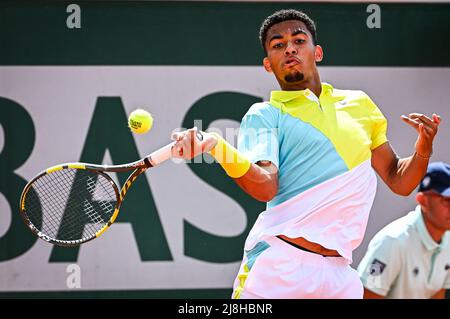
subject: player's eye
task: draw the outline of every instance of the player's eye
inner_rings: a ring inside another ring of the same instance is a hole
[[[306,40],[302,39],[297,39],[296,38],[295,43],[300,44],[302,44],[306,42]]]
[[[282,48],[283,47],[283,43],[279,42],[280,43],[275,43],[272,47],[272,48],[277,49]]]

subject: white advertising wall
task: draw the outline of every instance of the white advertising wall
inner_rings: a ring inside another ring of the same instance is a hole
[[[0,68],[0,98],[11,104],[0,103],[0,112],[4,114],[6,105],[19,105],[30,117],[34,126],[35,140],[29,155],[20,166],[14,169],[14,174],[28,181],[43,169],[58,163],[80,161],[83,150],[98,100],[104,98],[120,98],[125,115],[139,107],[147,109],[154,115],[154,128],[146,135],[130,135],[136,146],[140,157],[169,142],[171,131],[181,128],[186,114],[196,102],[208,95],[225,92],[248,95],[267,100],[271,90],[278,88],[273,76],[257,66],[4,66]],[[167,162],[139,177],[147,179],[171,256],[165,260],[146,260],[140,255],[134,231],[128,222],[117,222],[100,238],[81,246],[75,260],[54,262],[50,261],[53,246],[39,240],[17,256],[0,262],[0,291],[63,291],[72,289],[68,282],[73,264],[81,269],[81,290],[189,289],[230,288],[239,265],[239,260],[228,262],[206,261],[186,255],[184,247],[190,239],[185,237],[183,223],[187,222],[208,233],[223,237],[240,235],[248,228],[248,217],[240,204],[196,175],[185,163]],[[412,154],[417,133],[399,119],[401,115],[416,112],[441,115],[442,123],[435,141],[433,160],[450,161],[448,142],[450,135],[450,68],[378,67],[342,67],[324,66],[320,68],[322,80],[338,88],[364,90],[370,95],[388,119],[388,138],[399,156]],[[354,253],[354,268],[359,263],[372,236],[387,223],[405,214],[415,207],[414,194],[404,197],[393,194],[379,179],[378,190],[363,243]],[[18,203],[9,203],[4,195],[0,193],[0,239],[9,232],[13,216],[18,214]],[[8,145],[10,130],[0,129],[0,151],[17,152],[24,146],[19,144]],[[238,121],[218,118],[208,126],[223,129],[239,127]],[[102,159],[103,164],[118,164],[107,148]],[[111,123],[113,130],[127,131],[125,119]],[[18,116],[18,121],[7,125],[20,132],[23,124]],[[145,215],[151,208],[142,207],[138,213]],[[120,215],[131,214],[127,209],[122,209]],[[101,123],[108,132],[112,128]],[[230,104],[219,107],[236,107]]]

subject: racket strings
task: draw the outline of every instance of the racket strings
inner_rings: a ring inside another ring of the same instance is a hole
[[[113,185],[105,176],[89,170],[63,169],[41,176],[33,184],[25,199],[25,211],[28,218],[37,230],[50,238],[62,241],[75,241],[91,238],[109,221],[115,210],[117,199]]]

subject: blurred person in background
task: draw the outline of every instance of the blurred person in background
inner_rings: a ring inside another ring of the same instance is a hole
[[[434,162],[429,165],[425,176],[421,181],[416,198],[418,204],[415,210],[387,225],[374,236],[370,243],[366,254],[357,268],[364,286],[364,298],[445,298],[445,289],[450,289],[450,181],[450,165],[442,162]]]

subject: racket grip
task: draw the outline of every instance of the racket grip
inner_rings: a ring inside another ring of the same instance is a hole
[[[150,154],[147,158],[151,164],[152,166],[156,166],[171,158],[172,156],[172,149],[175,144],[175,142],[173,142],[157,150]]]
[[[171,158],[172,156],[172,149],[176,142],[173,142],[157,150],[146,157],[152,166],[156,166]],[[199,141],[203,141],[203,136],[201,132],[197,131],[196,133],[196,137]]]

